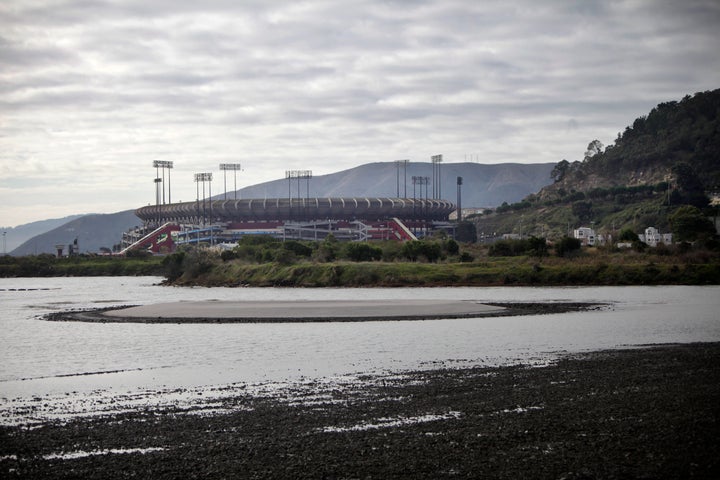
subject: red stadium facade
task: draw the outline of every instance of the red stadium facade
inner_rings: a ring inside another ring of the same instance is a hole
[[[321,240],[330,234],[341,240],[408,240],[417,238],[436,228],[448,228],[448,216],[456,207],[451,202],[436,199],[343,197],[345,198],[280,198],[225,200],[208,200],[148,206],[136,210],[136,214],[143,222],[143,227],[127,233],[123,236],[123,253],[136,248],[159,253],[172,251],[177,245],[204,243],[214,244],[233,243],[245,235],[270,235],[283,238]]]

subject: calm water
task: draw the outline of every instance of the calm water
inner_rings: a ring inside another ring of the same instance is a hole
[[[13,423],[33,416],[21,407],[42,398],[45,405],[60,405],[79,398],[110,398],[137,394],[145,400],[159,398],[161,392],[193,391],[231,384],[265,384],[329,378],[360,373],[389,372],[449,365],[493,365],[520,362],[546,362],[561,354],[629,345],[720,340],[720,287],[463,288],[339,289],[172,288],[158,286],[159,277],[102,277],[84,278],[0,279],[0,423]],[[419,321],[349,323],[162,325],[132,324],[92,324],[42,321],[40,315],[58,310],[190,300],[296,300],[300,299],[450,299],[484,301],[595,301],[612,303],[611,307],[600,311],[536,316]]]

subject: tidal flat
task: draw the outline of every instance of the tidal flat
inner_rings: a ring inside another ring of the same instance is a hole
[[[517,364],[512,366],[456,368],[451,361],[439,362],[434,369],[378,375],[362,375],[345,382],[298,382],[264,394],[240,388],[226,397],[196,403],[191,409],[172,406],[143,408],[114,415],[58,420],[30,426],[0,426],[0,471],[5,478],[387,478],[556,478],[575,479],[604,478],[720,478],[720,367],[720,343],[691,343],[650,346],[565,355],[545,367]]]

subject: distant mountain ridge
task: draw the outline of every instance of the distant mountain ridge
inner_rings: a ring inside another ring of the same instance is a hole
[[[440,197],[455,203],[457,176],[463,177],[462,194],[462,207],[490,207],[518,201],[552,182],[550,174],[555,164],[519,164],[511,163],[491,165],[471,163],[441,163],[440,178]],[[398,193],[398,171],[394,162],[378,162],[363,165],[331,174],[315,176],[307,182],[301,179],[298,195],[298,182],[281,179],[246,187],[238,190],[238,198],[287,198],[289,186],[291,196],[332,197],[396,197]],[[28,239],[9,253],[18,256],[45,253],[55,253],[55,244],[71,244],[77,237],[80,253],[97,252],[102,248],[112,249],[113,245],[119,244],[123,232],[141,223],[132,209],[114,214],[81,216],[61,225],[54,225],[46,231]],[[413,193],[412,176],[426,176],[432,178],[432,163],[409,162],[406,169],[400,168],[399,196],[426,198],[426,186],[416,185]],[[427,196],[431,198],[433,190],[432,185],[427,185]],[[235,191],[227,193],[227,198],[234,198]],[[224,199],[225,192],[212,198]]]
[[[48,231],[30,238],[12,251],[11,255],[16,256],[33,255],[43,253],[56,253],[55,245],[65,245],[65,251],[67,254],[67,245],[72,243],[77,239],[80,253],[99,252],[101,248],[112,249],[113,245],[119,244],[124,232],[140,223],[133,210],[128,210],[112,214],[94,214],[81,216]]]
[[[493,165],[469,163],[447,163],[440,166],[440,197],[455,203],[457,176],[463,177],[462,194],[462,206],[467,207],[492,207],[506,202],[511,203],[517,201],[551,183],[550,173],[554,167],[553,163],[533,164],[506,163]],[[412,177],[428,177],[432,180],[432,163],[409,162],[406,169],[401,167],[399,171],[399,196],[398,191],[398,171],[394,162],[375,162],[334,173],[312,177],[308,183],[304,180],[300,180],[300,196],[307,196],[309,184],[309,197],[397,197],[425,197],[425,186],[416,185],[413,193]],[[298,196],[298,181],[281,179],[239,189],[239,198],[287,198],[289,187],[292,197]],[[433,186],[427,185],[428,197],[432,198]],[[224,199],[224,193],[213,197],[217,199]],[[235,192],[228,192],[230,199]]]
[[[67,217],[38,221],[13,227],[2,227],[2,231],[5,235],[5,246],[7,252],[11,252],[23,243],[37,235],[39,235],[62,225],[80,217],[84,215],[73,215]]]

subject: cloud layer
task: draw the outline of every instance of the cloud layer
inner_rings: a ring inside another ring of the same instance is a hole
[[[119,211],[155,202],[152,160],[173,160],[173,200],[194,200],[193,172],[218,171],[218,163],[241,162],[240,184],[245,185],[283,177],[286,169],[311,169],[317,176],[368,162],[404,158],[428,162],[431,155],[442,153],[446,162],[551,162],[579,159],[590,139],[611,143],[619,131],[660,102],[720,86],[720,3],[714,0],[648,0],[567,2],[434,0],[337,2],[332,0],[284,1],[107,0],[41,0],[3,3],[0,8],[0,195],[4,207],[0,224],[11,225],[73,213]]]

